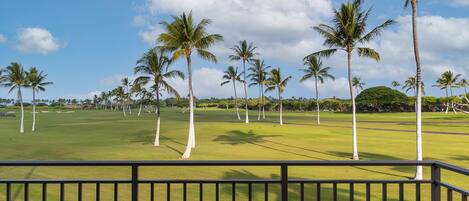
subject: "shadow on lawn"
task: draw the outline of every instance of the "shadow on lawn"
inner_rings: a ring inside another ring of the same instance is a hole
[[[245,170],[231,170],[224,173],[223,178],[224,179],[278,179],[281,177],[277,174],[271,174],[269,178],[262,178],[256,175],[249,171]],[[269,200],[281,201],[281,191],[280,184],[268,184]],[[252,184],[252,200],[264,200],[264,195],[265,189],[264,184]],[[306,200],[311,200],[316,198],[316,184],[304,184],[304,195]],[[301,193],[300,190],[300,184],[289,184],[289,200],[300,200]],[[332,200],[332,184],[328,185],[323,184],[321,187],[321,200]],[[247,184],[236,184],[236,198],[240,195],[244,197],[248,197],[249,193],[248,186]],[[337,196],[338,200],[349,200],[349,192],[348,188],[343,188],[340,185],[337,190]],[[229,195],[230,198],[233,195],[232,184],[223,184],[220,186],[225,195]],[[363,193],[355,191],[355,196],[363,196]],[[305,178],[291,177],[289,179],[303,179]],[[276,197],[274,200],[272,196]],[[224,198],[227,200],[229,198]]]
[[[455,156],[453,156],[450,158],[457,160],[469,161],[469,155],[459,155]]]
[[[268,146],[261,143],[270,142],[269,140],[265,139],[266,138],[271,138],[281,136],[279,135],[259,135],[255,134],[251,129],[249,132],[243,132],[238,130],[234,130],[229,132],[225,135],[219,135],[212,141],[219,142],[222,144],[227,144],[235,146],[235,145],[248,144],[255,145],[264,148],[285,153],[291,154],[312,159],[321,160],[326,160],[326,159],[315,157],[283,149],[271,146]]]
[[[359,152],[360,161],[361,160],[407,160],[402,158],[401,158],[393,156],[381,154],[372,153],[364,152]],[[415,171],[415,167],[413,166],[395,166],[390,168],[393,170],[399,171],[401,172],[411,174]],[[391,176],[403,177],[411,179],[411,178],[413,178],[408,175],[401,175],[384,172],[373,170],[369,168],[357,167],[355,167],[355,168],[367,171],[383,174]],[[330,151],[330,153],[335,155],[339,157],[342,157],[351,159],[352,154],[347,152],[344,152]]]

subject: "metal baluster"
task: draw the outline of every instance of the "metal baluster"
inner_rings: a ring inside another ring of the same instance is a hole
[[[29,185],[30,184],[26,183],[24,185],[24,201],[29,201]]]
[[[118,193],[118,183],[114,183],[114,201],[118,201],[118,196],[119,198]]]
[[[268,183],[265,183],[264,186],[264,193],[265,201],[268,201]]]
[[[403,183],[399,183],[399,201],[404,201],[404,184]]]
[[[434,164],[434,165],[431,166],[431,201],[440,201],[441,199],[441,189],[440,184],[441,174],[440,167]]]
[[[304,201],[304,183],[300,183],[300,200],[303,201]]]
[[[198,200],[203,201],[203,183],[199,183],[199,197],[200,199]]]
[[[132,194],[131,192],[132,200],[133,201],[138,201],[138,165],[132,165],[131,168],[131,176],[132,182],[131,186]]]
[[[82,201],[82,183],[78,183],[78,201]]]
[[[333,183],[333,201],[337,201],[337,183]]]
[[[366,183],[366,201],[370,201],[371,199],[371,184],[370,183]]]
[[[252,183],[248,183],[248,201],[252,201]]]
[[[43,183],[42,186],[42,201],[47,201],[47,183]]]
[[[60,201],[65,201],[64,196],[64,187],[65,189],[64,184],[62,181],[60,184]]]
[[[154,201],[155,197],[154,199],[155,195],[153,194],[155,194],[154,183],[152,183],[154,182],[150,183],[150,189],[151,187],[150,192],[150,200],[153,201]]]
[[[185,183],[183,183],[183,201],[187,201],[187,184]]]
[[[11,201],[11,185],[12,184],[8,183],[6,185],[6,201]]]
[[[100,183],[96,183],[96,201],[100,201]]]
[[[354,201],[354,183],[350,183],[349,186],[350,186],[349,189],[349,199],[350,201]]]
[[[171,192],[170,187],[171,187],[169,182],[168,184],[167,182],[167,201],[170,201],[170,190]]]
[[[219,201],[219,183],[216,183],[215,190],[216,197],[216,201]]]
[[[316,195],[317,201],[320,201],[321,199],[321,184],[319,183],[318,182],[316,186],[317,188],[317,192],[316,190],[317,194]]]
[[[421,201],[421,187],[420,183],[417,183],[416,186],[416,201]]]
[[[452,201],[452,190],[448,188],[447,191],[447,201]]]
[[[382,185],[382,201],[387,201],[387,185],[388,184],[384,183]]]
[[[281,201],[288,201],[288,166],[286,164],[282,164],[281,167],[281,189],[282,195],[281,193],[282,198]]]
[[[232,183],[232,201],[235,201],[236,199],[236,183]]]

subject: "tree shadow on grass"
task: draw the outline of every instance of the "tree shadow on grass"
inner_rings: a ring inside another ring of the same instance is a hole
[[[212,141],[219,142],[222,144],[226,144],[234,146],[238,145],[247,144],[256,145],[256,146],[275,151],[277,151],[307,158],[319,160],[326,160],[326,159],[315,157],[283,149],[271,146],[268,146],[262,143],[271,142],[268,140],[264,138],[271,138],[281,136],[279,135],[259,135],[255,134],[251,129],[249,132],[244,132],[237,130],[232,130],[234,131],[229,131],[228,134],[224,135],[219,135]]]
[[[380,154],[365,152],[359,152],[360,160],[405,160],[405,159],[393,156],[388,155]],[[416,167],[412,166],[395,166],[390,168],[393,170],[399,171],[401,172],[410,174],[414,172]],[[371,168],[356,167],[355,165],[355,168],[363,170],[386,175],[393,176],[408,178],[408,179],[412,178],[407,175],[403,175],[388,173],[370,169]],[[343,157],[351,159],[352,154],[347,152],[344,152],[330,151],[330,153],[335,155],[339,157]]]
[[[132,135],[133,137],[130,142],[135,143],[140,143],[143,145],[153,144],[155,137],[154,131],[153,131],[141,130],[143,131],[136,132]],[[160,142],[164,141],[171,142],[175,144],[182,145],[186,145],[182,143],[164,135],[160,135]]]
[[[223,179],[280,179],[280,175],[276,174],[272,174],[267,178],[263,178],[256,175],[249,171],[242,169],[244,170],[231,170],[223,174]],[[252,184],[252,200],[265,200],[265,184]],[[269,200],[281,201],[281,190],[279,182],[274,184],[268,184]],[[317,193],[316,189],[318,185],[314,184],[304,184],[304,198],[308,200],[316,199]],[[289,184],[289,188],[288,193],[289,200],[300,200],[301,194],[300,188],[300,184]],[[332,184],[321,184],[321,200],[332,200],[332,196],[333,192],[332,188]],[[249,188],[248,184],[236,184],[236,198],[240,195],[244,197],[249,197]],[[349,191],[350,190],[338,187],[337,192],[337,196],[338,200],[349,200]],[[224,195],[229,195],[230,198],[233,194],[233,185],[229,183],[227,184],[222,184],[221,189]],[[363,193],[357,192],[355,190],[355,196],[363,196]],[[306,178],[293,177],[289,177],[289,179],[297,179],[301,180]]]
[[[12,196],[12,200],[17,200],[17,199],[23,191],[24,187],[25,186],[20,184],[18,188],[15,191]],[[32,167],[29,172],[25,175],[24,179],[30,179],[34,172],[37,167]]]
[[[452,156],[451,158],[455,160],[465,161],[469,161],[469,155],[458,155],[456,156]]]

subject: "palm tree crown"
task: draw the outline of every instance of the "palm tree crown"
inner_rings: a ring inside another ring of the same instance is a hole
[[[392,20],[387,20],[382,24],[374,28],[370,31],[366,33],[367,22],[371,9],[362,12],[362,4],[363,0],[354,0],[353,2],[349,2],[341,5],[340,9],[334,11],[334,25],[330,26],[325,24],[321,24],[313,28],[325,38],[324,45],[331,48],[314,53],[306,57],[315,55],[328,57],[334,54],[337,50],[342,50],[350,54],[356,48],[359,56],[368,57],[376,60],[380,60],[380,54],[373,49],[365,47],[357,47],[358,45],[362,45],[374,39],[379,36],[383,30],[395,22]]]
[[[184,79],[184,74],[178,70],[174,70],[168,71],[168,67],[171,62],[169,58],[164,55],[164,51],[158,50],[157,48],[153,48],[148,51],[142,58],[137,61],[137,65],[134,69],[134,74],[140,74],[140,76],[136,78],[135,83],[144,84],[150,83],[155,86],[156,86],[160,89],[164,89],[169,95],[175,95],[178,99],[180,96],[176,89],[168,83],[168,80],[174,78],[179,78]]]
[[[461,74],[454,75],[454,74],[452,71],[448,70],[441,74],[440,78],[437,79],[437,85],[434,85],[441,88],[439,89],[444,89],[448,90],[448,88],[451,92],[451,97],[452,95],[452,88],[457,87],[458,85],[458,80],[461,75]]]
[[[248,86],[264,85],[266,84],[267,76],[268,73],[267,70],[272,67],[266,65],[264,61],[259,59],[254,59],[251,64],[251,66],[248,70],[252,72],[248,75],[248,79],[249,77],[251,82]]]
[[[329,74],[329,69],[330,71],[331,67],[323,67],[323,64],[321,60],[315,56],[310,56],[312,57],[309,57],[305,60],[304,65],[308,67],[304,69],[300,69],[304,74],[302,78],[301,77],[300,82],[303,82],[309,79],[314,78],[320,81],[320,83],[324,83],[324,80],[328,78],[334,80],[335,78],[333,75]]]
[[[288,82],[292,77],[293,76],[289,76],[284,79],[282,79],[280,68],[276,68],[271,70],[269,78],[267,80],[267,87],[265,91],[271,91],[276,89],[280,92],[278,93],[283,93],[286,87]]]
[[[241,40],[243,41],[239,41],[238,44],[231,48],[235,53],[236,54],[230,55],[229,54],[229,59],[232,60],[237,60],[235,61],[241,60],[244,62],[248,62],[252,60],[254,57],[258,55],[258,53],[254,51],[256,51],[257,47],[253,45],[253,42],[249,43],[245,40]]]
[[[10,87],[9,92],[9,93],[13,91],[14,89],[18,89],[22,87],[28,87],[29,83],[27,77],[26,78],[26,73],[21,65],[21,64],[13,62],[4,70],[6,74],[2,76],[2,80],[3,80],[2,86],[6,87]]]
[[[54,83],[52,82],[48,82],[46,81],[47,77],[47,74],[44,74],[43,71],[38,71],[37,68],[33,67],[28,71],[30,72],[26,72],[26,76],[29,83],[29,86],[35,91],[45,91],[45,86],[52,84]]]
[[[355,77],[357,76],[353,77],[352,84],[357,90],[358,92],[358,88],[359,89],[363,90],[363,87],[367,84],[363,82],[362,81],[360,77]]]
[[[241,76],[242,75],[238,73],[236,68],[233,66],[228,66],[227,70],[224,71],[223,79],[226,80],[222,82],[221,85],[222,86],[231,82],[237,82],[235,81],[242,82]]]
[[[404,82],[402,89],[406,90],[406,92],[409,92],[411,90],[415,93],[417,89],[417,83],[416,78],[415,76],[411,76],[406,80]],[[424,84],[425,83],[421,82],[421,86],[422,94],[425,94],[424,88]]]
[[[223,40],[222,36],[218,34],[208,34],[206,31],[206,26],[210,24],[212,20],[206,19],[202,19],[199,23],[195,25],[192,16],[192,11],[187,16],[184,12],[181,16],[172,16],[173,20],[171,23],[165,22],[161,22],[165,30],[166,31],[160,34],[157,40],[162,43],[162,47],[164,50],[168,50],[172,52],[172,61],[183,56],[189,57],[194,50],[200,57],[206,60],[215,62],[217,61],[216,56],[206,50],[215,43]]]

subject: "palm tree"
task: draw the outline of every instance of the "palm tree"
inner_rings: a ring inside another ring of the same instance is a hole
[[[139,97],[139,108],[137,116],[140,116],[142,107],[143,101],[144,96],[147,91],[146,90],[142,83],[138,83],[135,79],[130,90],[131,91],[133,95],[134,93],[136,97]]]
[[[352,82],[352,86],[355,87],[356,91],[356,94],[354,95],[358,95],[359,94],[359,90],[363,90],[363,87],[367,84],[363,82],[362,82],[360,77],[355,77],[357,76],[353,77]]]
[[[24,110],[22,96],[21,88],[28,87],[29,87],[28,78],[27,80],[26,74],[23,68],[20,63],[13,62],[4,70],[6,74],[2,76],[3,83],[1,85],[5,87],[9,87],[9,93],[16,89],[17,91],[17,99],[20,104],[21,111],[20,128],[20,133],[24,133]]]
[[[391,85],[393,85],[391,86],[395,88],[395,89],[396,91],[398,87],[402,85],[397,81],[392,81]]]
[[[126,117],[125,107],[126,95],[125,91],[123,86],[119,86],[113,90],[115,95],[115,100],[116,102],[121,104],[122,109],[124,117]]]
[[[367,26],[367,21],[371,10],[363,11],[362,8],[362,4],[363,0],[354,0],[342,4],[339,10],[334,10],[335,18],[331,21],[335,24],[331,26],[325,24],[321,24],[313,28],[325,38],[324,45],[330,48],[310,54],[308,57],[315,56],[320,56],[329,57],[339,50],[345,51],[347,55],[348,67],[348,72],[349,90],[352,101],[352,119],[353,141],[353,160],[359,160],[358,152],[356,128],[356,116],[355,97],[352,84],[352,69],[351,60],[353,51],[357,51],[359,56],[371,58],[379,62],[380,58],[380,54],[373,49],[359,46],[371,41],[379,36],[384,29],[395,22],[391,20],[387,20],[382,24],[366,32]]]
[[[410,4],[412,8],[412,28],[413,42],[414,52],[416,67],[416,115],[416,150],[417,160],[420,161],[423,159],[422,146],[422,114],[421,110],[423,89],[420,60],[419,51],[418,37],[417,28],[417,12],[418,0],[405,0],[404,8],[407,8]],[[423,166],[417,166],[416,170],[415,179],[419,180],[423,179]]]
[[[469,84],[469,81],[467,79],[463,78],[462,78],[458,84],[458,85],[464,89],[464,96],[467,97],[467,89],[466,89]]]
[[[282,99],[281,94],[283,93],[288,82],[292,77],[290,76],[284,79],[282,79],[280,68],[275,69],[271,70],[270,75],[266,82],[267,84],[266,92],[271,91],[277,89],[278,93],[279,103],[279,109],[280,115],[279,119],[280,121],[280,125],[283,125],[283,116]]]
[[[44,74],[43,71],[38,71],[35,67],[31,67],[29,71],[30,72],[26,72],[26,78],[29,83],[29,85],[32,89],[32,93],[33,117],[32,129],[33,133],[35,131],[36,119],[36,112],[35,108],[36,102],[36,92],[43,91],[45,91],[45,86],[52,84],[54,84],[52,82],[48,82],[46,81],[47,77],[47,74]]]
[[[172,51],[172,61],[185,56],[188,69],[188,80],[189,100],[190,116],[188,140],[187,146],[182,158],[190,158],[191,148],[195,148],[194,108],[194,97],[192,83],[192,71],[191,56],[194,51],[202,58],[209,61],[217,62],[216,56],[207,50],[217,42],[224,40],[222,36],[218,34],[209,34],[206,32],[206,28],[212,21],[208,19],[202,19],[199,23],[194,24],[192,16],[192,11],[189,15],[183,14],[179,16],[173,16],[173,22],[170,23],[166,22],[162,22],[165,32],[159,35],[158,41],[162,43],[162,49]]]
[[[232,66],[228,66],[227,70],[224,71],[223,79],[226,80],[222,82],[221,85],[222,86],[226,84],[231,83],[233,84],[234,94],[234,98],[237,115],[238,120],[241,120],[239,113],[239,110],[237,102],[237,97],[236,82],[245,82],[240,78],[241,74],[238,74],[237,70],[238,69]]]
[[[246,62],[249,62],[253,60],[256,55],[259,53],[255,52],[256,48],[251,41],[251,43],[249,43],[245,40],[242,41],[239,41],[238,44],[231,48],[235,53],[234,54],[229,56],[229,59],[233,61],[234,60],[238,61],[242,59],[243,65],[243,80],[247,81],[246,80]],[[246,118],[245,119],[245,123],[249,123],[248,108],[248,101],[247,86],[247,82],[244,82],[245,107]]]
[[[329,78],[335,81],[335,77],[330,74],[329,73],[330,67],[323,67],[323,63],[322,62],[319,58],[315,56],[310,56],[304,63],[304,65],[308,68],[302,69],[300,69],[304,74],[302,78],[301,77],[300,82],[303,82],[309,79],[314,78],[315,83],[317,114],[317,123],[319,126],[320,122],[320,115],[319,100],[318,83],[319,80],[321,84],[323,84],[325,79]]]
[[[123,88],[124,92],[123,108],[124,112],[124,117],[125,115],[125,111],[128,107],[129,113],[130,116],[132,113],[130,103],[131,105],[131,101],[132,93],[130,89],[131,89],[132,82],[130,81],[128,77],[126,77],[121,80],[121,84]]]
[[[259,93],[258,114],[258,120],[260,120],[261,114],[261,109],[262,111],[262,115],[264,120],[265,118],[265,107],[264,86],[266,85],[267,77],[268,72],[266,71],[271,67],[266,65],[264,61],[259,59],[255,59],[251,64],[251,66],[248,70],[252,72],[247,76],[251,78],[251,84],[249,84],[249,87],[257,85],[258,87],[259,85]]]
[[[165,54],[163,51],[153,48],[148,51],[142,58],[137,61],[137,65],[134,69],[134,74],[142,74],[134,81],[139,85],[144,85],[148,83],[152,84],[155,90],[157,113],[157,121],[156,134],[154,144],[154,146],[159,146],[160,122],[160,94],[163,90],[169,94],[174,95],[179,99],[180,96],[176,89],[168,83],[168,79],[179,77],[179,78],[184,79],[184,75],[181,71],[175,70],[168,71],[169,66],[171,62],[169,58]]]
[[[412,91],[415,96],[417,93],[417,84],[416,77],[411,77],[413,76],[409,77],[408,78],[408,79],[404,81],[404,83],[402,87],[403,91],[404,89],[406,93],[410,91]],[[425,94],[425,90],[424,88],[425,84],[422,82],[421,81],[421,86],[422,94]]]
[[[447,101],[446,105],[446,109],[445,113],[448,113],[449,106],[450,106],[448,93],[448,89],[449,89],[451,98],[453,95],[452,88],[453,88],[459,85],[458,84],[457,82],[461,74],[454,75],[452,71],[448,70],[441,74],[440,78],[437,79],[436,83],[437,83],[436,87],[440,87],[440,89],[445,89],[445,92]],[[454,109],[453,101],[451,101],[451,106],[454,112],[455,112]]]

